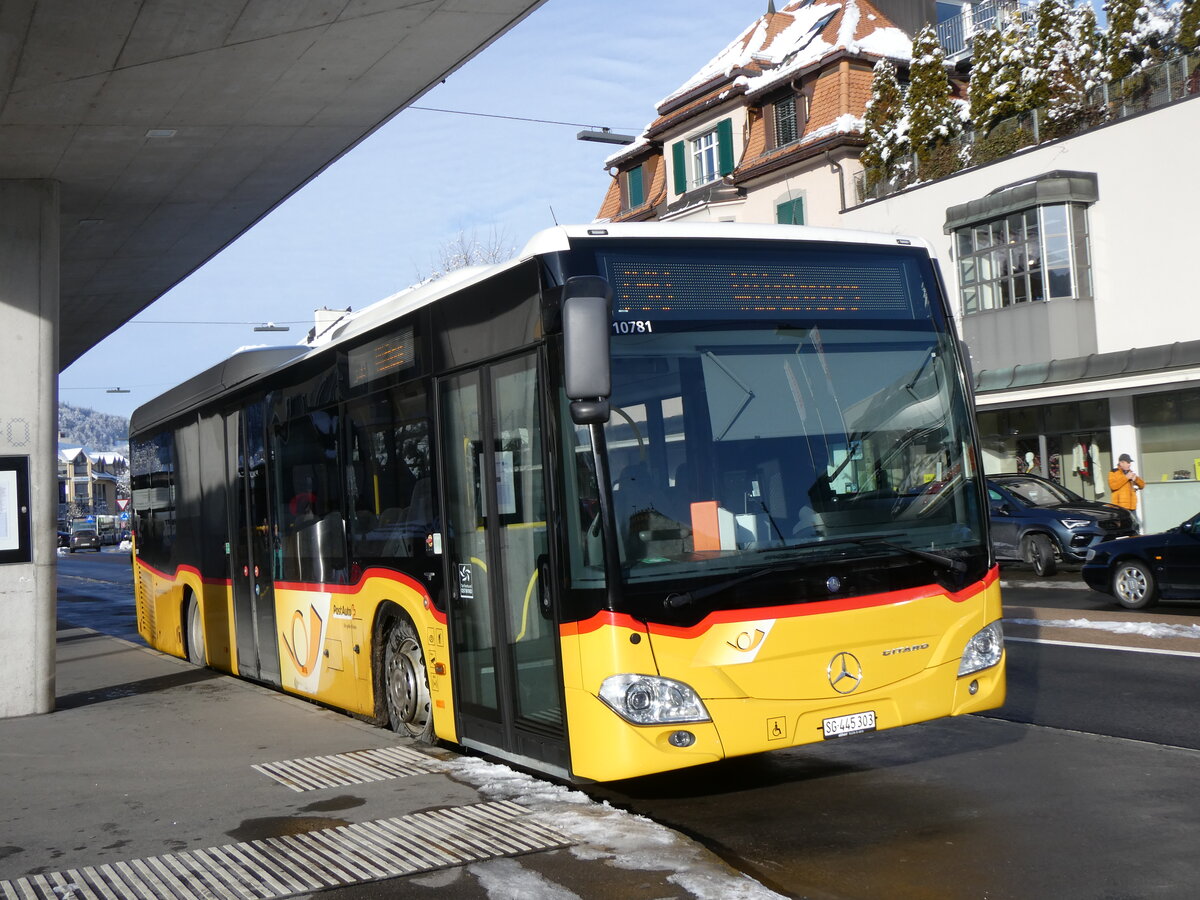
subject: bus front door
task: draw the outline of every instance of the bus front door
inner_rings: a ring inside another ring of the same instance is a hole
[[[543,435],[537,358],[532,354],[441,380],[440,389],[442,440],[446,469],[445,532],[448,548],[450,610],[449,615],[460,742],[515,761],[533,759],[566,771],[568,764],[557,634],[551,599],[553,586],[547,530]]]
[[[238,674],[274,686],[280,685],[280,669],[277,645],[272,566],[273,562],[274,530],[269,500],[265,434],[265,402],[259,401],[227,416],[226,425],[233,489],[230,558]]]

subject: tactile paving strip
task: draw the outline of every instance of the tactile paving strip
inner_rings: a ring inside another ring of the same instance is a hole
[[[254,765],[253,768],[297,792],[372,782],[437,771],[436,763],[427,756],[417,751],[401,747],[386,747],[325,756],[304,758]]]
[[[11,900],[265,900],[379,880],[568,846],[573,841],[531,818],[527,809],[509,801],[497,801],[428,811],[399,817],[268,839],[0,881],[0,898]]]

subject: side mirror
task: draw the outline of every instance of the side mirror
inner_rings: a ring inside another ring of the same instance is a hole
[[[578,425],[601,424],[609,419],[608,399],[611,393],[610,337],[611,325],[611,288],[606,280],[597,276],[579,276],[568,280],[563,293],[562,314],[564,341],[564,383],[573,421]]]

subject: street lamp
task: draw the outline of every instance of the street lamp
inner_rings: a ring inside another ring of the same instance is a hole
[[[253,330],[256,332],[286,332],[290,330],[290,326],[282,325],[277,325],[272,322],[268,322],[268,323],[255,326]]]
[[[577,140],[625,145],[631,144],[636,140],[635,136],[616,133],[607,128],[587,129],[579,131],[577,135]]]

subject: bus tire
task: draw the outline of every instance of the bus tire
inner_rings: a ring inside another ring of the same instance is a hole
[[[186,646],[188,661],[198,667],[205,667],[207,663],[206,658],[203,623],[195,596],[189,592],[186,610],[187,635]]]
[[[392,730],[422,743],[434,744],[432,708],[424,654],[416,627],[408,616],[402,613],[393,620],[387,633],[383,659],[383,686],[388,722]]]

